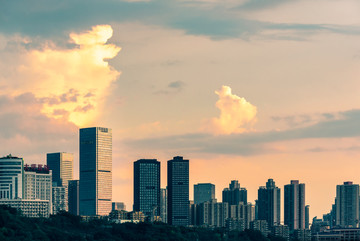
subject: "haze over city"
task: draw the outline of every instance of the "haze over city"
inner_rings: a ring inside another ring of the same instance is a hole
[[[162,162],[161,186],[166,187],[166,161],[179,154],[190,160],[190,200],[193,184],[210,181],[216,185],[216,197],[221,201],[221,191],[233,180],[239,180],[241,187],[247,187],[249,201],[253,202],[257,197],[257,190],[271,177],[281,189],[293,179],[306,183],[306,204],[310,204],[310,217],[320,216],[330,211],[335,197],[335,187],[347,180],[359,184],[360,156],[360,80],[360,3],[354,0],[286,1],[231,1],[202,0],[154,1],[35,1],[2,1],[0,11],[0,148],[2,157],[10,153],[24,158],[25,163],[46,163],[46,152],[74,152],[75,161],[74,176],[78,176],[79,127],[102,126],[112,128],[113,146],[113,201],[125,202],[129,208],[133,203],[133,162],[142,158],[155,158]]]

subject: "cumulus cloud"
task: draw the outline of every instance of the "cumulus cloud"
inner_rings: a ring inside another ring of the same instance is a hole
[[[23,48],[18,50],[16,58],[18,64],[12,63],[12,71],[5,68],[7,63],[0,63],[5,69],[0,80],[0,85],[7,85],[6,94],[11,93],[14,95],[20,95],[28,92],[34,94],[35,98],[40,100],[42,105],[41,112],[48,117],[56,119],[66,117],[69,121],[74,123],[79,126],[85,125],[93,120],[97,115],[112,82],[116,80],[120,73],[109,65],[107,60],[115,57],[121,49],[113,44],[107,44],[108,39],[112,37],[113,31],[110,25],[99,25],[93,27],[90,31],[70,34],[70,41],[74,46],[69,49],[61,49],[52,42],[48,43],[40,49],[31,49]],[[4,93],[0,90],[0,95]]]
[[[206,128],[206,129],[215,134],[224,134],[226,135],[234,133],[241,133],[246,132],[252,130],[253,125],[256,121],[257,108],[245,99],[233,94],[231,88],[228,86],[223,86],[220,90],[214,92],[219,96],[219,100],[216,102],[216,106],[220,111],[220,117],[211,119]]]

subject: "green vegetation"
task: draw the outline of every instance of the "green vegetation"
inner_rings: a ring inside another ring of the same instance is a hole
[[[175,227],[160,223],[143,223],[135,224],[131,223],[119,224],[114,224],[104,220],[93,220],[88,222],[82,221],[80,217],[64,212],[47,218],[29,218],[21,216],[15,209],[5,206],[0,206],[0,240],[5,241],[35,240],[58,241],[90,241],[94,240],[137,241],[231,241],[285,241],[281,238],[273,237],[266,238],[260,232],[249,230],[242,232],[235,231],[228,233],[221,229],[212,230],[201,228],[195,228]]]

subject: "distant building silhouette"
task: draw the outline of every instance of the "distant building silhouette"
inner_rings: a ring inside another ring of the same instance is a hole
[[[247,192],[246,188],[241,188],[239,182],[236,180],[232,180],[230,184],[229,183],[229,188],[225,188],[222,193],[222,202],[226,202],[230,205],[238,205],[241,201],[243,204],[247,204]]]
[[[133,210],[142,212],[149,217],[160,216],[160,163],[155,159],[140,159],[134,163],[134,203]]]
[[[359,223],[359,185],[351,182],[344,182],[344,185],[337,185],[335,204],[336,208],[336,226],[345,227],[354,227],[352,228],[358,227]]]
[[[175,156],[172,160],[169,160],[167,164],[168,182],[168,222],[170,225],[187,226],[189,223],[189,160],[186,160],[179,156]]]
[[[79,180],[70,180],[68,186],[68,212],[74,215],[79,215]]]
[[[280,198],[281,198],[280,194],[280,190],[279,188],[275,186],[275,181],[274,183],[273,179],[268,179],[268,182],[266,183],[266,187],[261,187],[258,189],[257,212],[257,219],[260,220],[266,220],[270,228],[274,225],[279,225],[280,223]]]
[[[80,129],[80,151],[79,149],[80,156],[79,160],[80,164],[80,215],[89,216],[101,215],[101,216],[109,214],[111,210],[112,194],[112,132],[111,128],[95,127],[87,128]]]
[[[112,202],[112,211],[116,210],[120,211],[122,210],[126,210],[126,206],[125,203],[121,202]]]
[[[291,184],[285,185],[284,190],[284,224],[288,226],[290,231],[297,230],[301,230],[305,229],[305,184],[299,184],[299,180],[291,180]]]
[[[194,204],[199,204],[207,201],[211,201],[215,199],[215,185],[210,183],[199,183],[194,185]]]

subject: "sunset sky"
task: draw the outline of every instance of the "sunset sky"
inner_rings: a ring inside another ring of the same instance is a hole
[[[48,152],[73,152],[75,159],[74,177],[78,178],[78,128],[100,126],[113,128],[113,201],[125,201],[128,210],[132,210],[133,188],[133,162],[141,158],[156,158],[162,162],[162,187],[166,187],[166,161],[178,155],[190,160],[190,198],[193,196],[193,183],[210,182],[216,184],[216,197],[221,202],[221,192],[231,180],[239,180],[241,186],[247,188],[250,203],[257,199],[257,189],[271,177],[281,189],[292,180],[297,179],[306,184],[306,204],[310,205],[310,218],[329,212],[335,197],[335,186],[349,180],[360,184],[360,0],[227,0],[101,0],[57,1],[53,0],[13,1],[0,0],[0,156],[11,154],[23,157],[26,163],[45,163]]]

